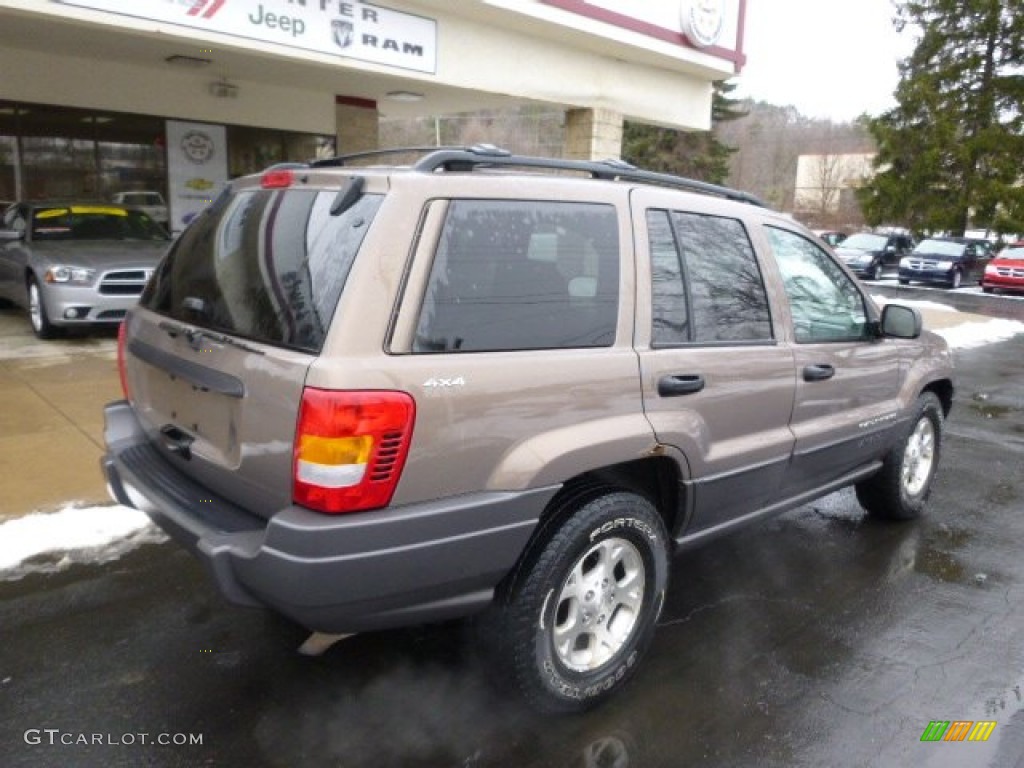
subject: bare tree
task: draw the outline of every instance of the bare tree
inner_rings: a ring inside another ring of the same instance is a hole
[[[804,117],[792,106],[782,107],[761,102],[748,102],[741,105],[748,115],[717,127],[721,140],[736,148],[728,181],[730,185],[754,192],[775,207],[792,212],[797,210],[806,218],[813,218],[816,226],[833,227],[861,217],[843,209],[843,191],[849,183],[846,155],[873,151],[872,141],[861,123],[838,123]],[[811,171],[805,170],[801,179],[800,159],[801,155],[813,155],[819,158]],[[800,186],[817,190],[813,204],[806,203],[807,193],[798,200]]]

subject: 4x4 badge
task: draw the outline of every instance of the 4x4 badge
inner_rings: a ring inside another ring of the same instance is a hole
[[[423,383],[423,388],[439,388],[462,387],[466,384],[465,379],[460,376],[453,378],[442,378],[432,377]]]

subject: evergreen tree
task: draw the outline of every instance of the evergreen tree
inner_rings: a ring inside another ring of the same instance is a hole
[[[902,0],[895,19],[896,28],[919,37],[913,53],[900,65],[901,80],[896,92],[897,106],[867,124],[880,149],[875,161],[878,174],[859,191],[866,219],[873,224],[904,224],[917,231],[946,231],[960,235],[970,227],[1002,232],[1024,232],[1024,25],[1024,0]]]
[[[734,150],[721,142],[714,135],[714,127],[723,121],[734,120],[746,114],[738,108],[738,101],[728,96],[735,88],[735,84],[715,82],[712,98],[712,131],[686,132],[628,121],[624,124],[623,141],[623,159],[644,169],[675,174],[718,184],[724,183],[729,172],[729,158]]]

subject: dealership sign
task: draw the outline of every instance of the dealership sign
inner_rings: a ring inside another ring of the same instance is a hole
[[[377,5],[363,2],[334,0],[131,0],[52,0],[63,4],[198,29],[383,65],[413,70],[432,74],[436,72],[437,44],[436,22],[432,19],[396,11]]]

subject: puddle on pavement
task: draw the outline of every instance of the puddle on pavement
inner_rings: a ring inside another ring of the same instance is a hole
[[[977,413],[987,418],[1002,418],[1009,414],[1017,412],[1019,409],[1001,405],[984,403],[972,402],[969,407]]]
[[[990,402],[990,396],[983,393],[975,393],[971,398],[971,402],[967,404],[971,410],[986,418],[1000,419],[1010,414],[1021,412],[1021,409],[1016,407],[1007,405]]]
[[[967,529],[951,527],[943,524],[928,534],[918,550],[914,559],[914,570],[923,574],[947,583],[962,583],[967,581],[967,567],[950,551],[960,549],[973,538],[973,533]]]
[[[914,568],[918,572],[947,583],[958,583],[964,581],[966,572],[964,565],[951,554],[937,550],[925,549],[920,552],[915,560]]]

